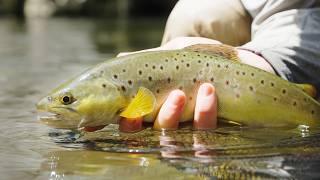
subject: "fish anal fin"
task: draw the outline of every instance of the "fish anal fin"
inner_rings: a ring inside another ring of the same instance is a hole
[[[154,110],[156,102],[155,96],[153,94],[149,89],[142,87],[140,87],[136,95],[131,101],[127,107],[123,112],[121,112],[120,116],[123,117],[130,119],[139,118],[137,117],[142,117],[150,113]]]
[[[234,47],[228,45],[222,44],[195,44],[197,45],[193,45],[185,47],[185,49],[186,49],[198,52],[206,53],[208,54],[221,56],[226,58],[232,60],[240,62],[240,61],[237,55],[237,52]]]

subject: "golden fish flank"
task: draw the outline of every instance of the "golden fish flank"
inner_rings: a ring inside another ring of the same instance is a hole
[[[196,92],[200,84],[204,82],[210,82],[216,87],[218,99],[218,116],[229,121],[251,126],[296,126],[301,124],[311,126],[319,126],[320,114],[320,104],[302,90],[304,88],[311,93],[310,86],[293,84],[267,72],[244,64],[238,63],[232,51],[227,51],[228,55],[220,46],[219,53],[210,50],[207,44],[204,49],[198,48],[189,48],[180,50],[162,51],[141,53],[113,59],[100,64],[61,86],[38,103],[38,109],[58,114],[59,118],[52,118],[52,121],[59,119],[59,123],[55,122],[55,127],[61,127],[65,124],[73,124],[74,128],[88,126],[96,126],[117,123],[120,116],[131,118],[144,115],[144,121],[153,122],[157,113],[170,91],[178,88],[184,91],[188,99],[180,122],[192,120],[195,101]],[[73,101],[70,103],[63,103],[67,93]],[[51,125],[48,119],[46,124]],[[49,98],[51,101],[45,100]]]

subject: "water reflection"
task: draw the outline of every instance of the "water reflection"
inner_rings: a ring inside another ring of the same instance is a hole
[[[135,179],[148,178],[157,179],[157,177],[162,179],[168,177],[182,179],[195,177],[192,175],[185,174],[172,167],[162,163],[157,157],[157,155],[147,154],[122,153],[120,154],[116,153],[96,151],[80,150],[75,150],[71,151],[55,151],[45,155],[46,161],[42,163],[41,168],[43,170],[49,171],[48,177],[52,178],[68,176],[93,176],[96,178],[116,179],[114,178],[129,179]]]
[[[166,131],[158,132],[148,128],[141,132],[133,134],[121,133],[117,130],[117,125],[112,125],[99,132],[89,133],[83,134],[74,139],[70,138],[80,134],[70,132],[52,136],[54,141],[61,143],[62,146],[74,149],[69,151],[57,152],[53,152],[46,156],[46,160],[43,164],[41,169],[62,174],[95,175],[109,175],[116,177],[122,173],[123,177],[132,177],[137,178],[148,177],[155,173],[159,174],[159,178],[168,178],[172,175],[193,177],[212,178],[235,179],[243,178],[247,179],[258,178],[282,178],[289,179],[305,176],[304,171],[310,172],[310,178],[319,175],[317,171],[317,165],[320,165],[319,142],[313,141],[318,139],[320,135],[318,130],[310,131],[309,137],[303,137],[298,129],[294,129],[279,131],[279,129],[252,129],[237,127],[232,127],[220,128],[215,131],[192,131],[191,128],[186,128],[176,131]],[[281,134],[280,138],[276,139],[268,134]],[[57,138],[64,137],[65,141],[56,141]],[[118,170],[124,168],[126,169],[121,171]]]

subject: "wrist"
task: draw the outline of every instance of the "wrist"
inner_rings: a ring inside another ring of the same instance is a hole
[[[236,48],[238,55],[239,58],[242,63],[250,65],[255,67],[266,71],[271,73],[275,74],[275,72],[273,68],[266,59],[259,55],[249,50],[238,48]]]

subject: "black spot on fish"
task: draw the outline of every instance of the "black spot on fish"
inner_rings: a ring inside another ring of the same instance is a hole
[[[222,65],[218,64],[217,67],[220,68],[221,66]]]
[[[163,70],[163,66],[160,66],[160,69]]]
[[[182,63],[184,63],[184,60],[181,60]]]
[[[214,78],[212,76],[210,79],[211,82],[214,82]]]
[[[201,60],[198,60],[198,63],[201,63]]]
[[[286,94],[286,89],[282,89],[282,93],[285,94]]]
[[[207,58],[207,56],[204,56],[204,58]]]
[[[196,83],[197,81],[196,77],[195,79],[194,77],[193,82]]]
[[[242,72],[242,75],[246,75],[246,73],[244,72]]]
[[[241,73],[238,71],[236,71],[236,74],[239,75]]]
[[[197,54],[198,57],[200,57],[200,54]]]
[[[190,67],[190,64],[188,63],[185,65],[188,67]]]
[[[177,64],[176,69],[179,70],[179,66]]]
[[[155,69],[157,67],[154,65],[153,64],[152,69]]]
[[[314,114],[316,112],[313,110],[312,109],[311,114]]]
[[[149,81],[152,81],[152,77],[150,75],[148,78]]]
[[[106,84],[102,84],[102,87],[105,88],[106,88]]]
[[[227,80],[225,82],[226,85],[229,85],[230,82]]]
[[[171,82],[171,78],[169,78],[171,77],[167,78],[167,82],[170,83]]]
[[[206,63],[206,66],[209,67],[209,63]]]
[[[253,78],[255,74],[253,73],[251,73],[251,75]]]
[[[304,101],[307,102],[307,98],[304,98]]]
[[[177,53],[175,54],[178,56],[181,54]]]
[[[145,64],[145,67],[148,67],[148,64]]]
[[[175,61],[177,61],[177,58],[174,58]]]
[[[135,95],[130,96],[132,97],[133,100],[135,97]]]
[[[274,97],[273,100],[276,101],[277,101],[277,97]]]
[[[159,88],[158,90],[157,88],[156,93],[158,93],[159,95],[160,91]]]
[[[274,83],[272,81],[270,84],[271,87],[274,87]]]
[[[128,84],[131,85],[132,85],[132,81],[130,80],[128,80]]]
[[[260,83],[263,84],[264,84],[264,80],[261,80]]]
[[[103,74],[104,72],[105,71],[100,71],[100,74]]]
[[[140,70],[138,71],[139,75],[142,75],[142,71]]]
[[[122,72],[126,72],[126,69],[123,69]]]
[[[183,53],[183,57],[186,57],[185,53],[184,55]]]
[[[114,79],[117,79],[119,77],[117,75],[113,75]]]
[[[253,91],[254,90],[253,86],[249,86],[250,91]]]
[[[230,67],[227,65],[225,65],[225,68],[228,69]]]
[[[296,106],[297,104],[297,102],[295,100],[293,103],[293,106]]]
[[[126,90],[125,86],[121,86],[122,91],[126,91]]]
[[[165,59],[165,62],[168,62],[168,59]]]
[[[182,90],[183,90],[183,86],[180,86],[179,89]]]
[[[210,59],[213,59],[213,56],[210,56]]]

